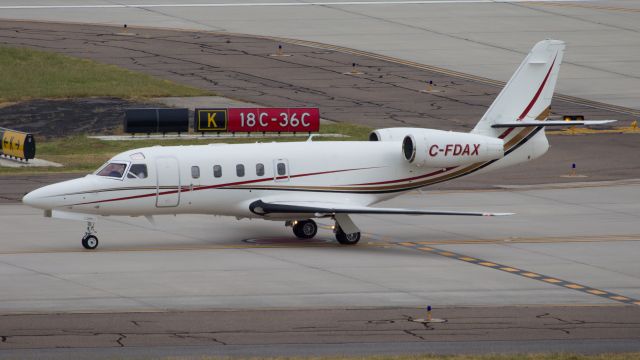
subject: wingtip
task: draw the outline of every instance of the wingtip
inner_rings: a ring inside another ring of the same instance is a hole
[[[486,213],[485,216],[509,216],[514,215],[517,213]]]

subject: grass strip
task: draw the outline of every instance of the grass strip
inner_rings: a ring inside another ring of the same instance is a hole
[[[26,48],[19,48],[0,46],[0,68],[2,72],[0,79],[0,102],[11,102],[39,98],[60,98],[104,96],[137,99],[151,97],[178,96],[191,96],[212,95],[208,91],[181,85],[144,74],[130,71],[117,66],[98,63],[94,61]]]

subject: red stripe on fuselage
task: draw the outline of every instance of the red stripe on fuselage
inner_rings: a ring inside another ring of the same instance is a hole
[[[104,200],[74,204],[72,206],[93,204],[126,200],[149,197],[160,195],[166,195],[181,192],[185,192],[219,188],[231,186],[250,184],[269,181],[274,179],[270,177],[271,178],[258,179],[243,181],[194,187],[184,186],[179,189],[181,190],[174,190],[159,192],[155,192],[146,194],[123,197],[115,198]],[[290,176],[290,178],[294,178],[343,172],[376,168],[374,167],[370,167],[366,168],[359,168],[327,171],[294,175]],[[278,177],[275,179],[281,179],[287,177]]]
[[[412,177],[410,178],[406,178],[395,180],[384,181],[378,182],[365,183],[353,184],[349,184],[345,186],[373,185],[389,184],[394,183],[419,179],[426,178],[435,175],[447,172],[451,170],[457,168],[455,167],[451,167],[449,168],[441,169],[424,175]]]

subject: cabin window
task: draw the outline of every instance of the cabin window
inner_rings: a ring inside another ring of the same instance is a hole
[[[282,162],[281,162],[277,164],[277,173],[279,176],[283,176],[286,175],[286,164]]]
[[[197,179],[200,177],[200,170],[199,166],[192,166],[191,169],[191,174],[192,178]]]
[[[245,173],[245,169],[243,164],[240,164],[236,165],[236,172],[238,177],[244,177]]]
[[[132,164],[127,175],[127,178],[134,179],[144,179],[148,177],[147,165],[143,164]]]
[[[120,163],[112,162],[104,166],[96,175],[106,177],[118,178],[122,178],[126,169],[127,165],[126,163]]]
[[[265,172],[265,169],[263,164],[262,163],[258,163],[257,165],[256,163],[256,175],[259,176],[264,176]]]
[[[213,174],[215,178],[220,178],[222,175],[222,169],[221,165],[214,165],[213,170]]]

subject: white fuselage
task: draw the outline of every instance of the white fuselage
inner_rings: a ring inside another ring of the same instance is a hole
[[[125,174],[136,164],[145,164],[148,174],[145,178],[107,177],[94,174],[85,177],[47,186],[34,191],[25,196],[24,202],[40,208],[88,214],[105,215],[206,214],[229,215],[239,217],[261,217],[248,210],[252,201],[323,201],[367,206],[391,198],[409,190],[445,181],[472,173],[525,161],[539,156],[547,150],[546,137],[541,133],[513,148],[511,156],[493,161],[441,168],[411,165],[403,158],[401,141],[367,141],[260,143],[249,144],[155,147],[132,150],[117,155],[109,161],[126,164]],[[516,131],[505,139],[505,144],[519,133],[530,129]],[[214,166],[219,166],[220,172],[214,173]],[[244,166],[244,175],[237,167]]]

